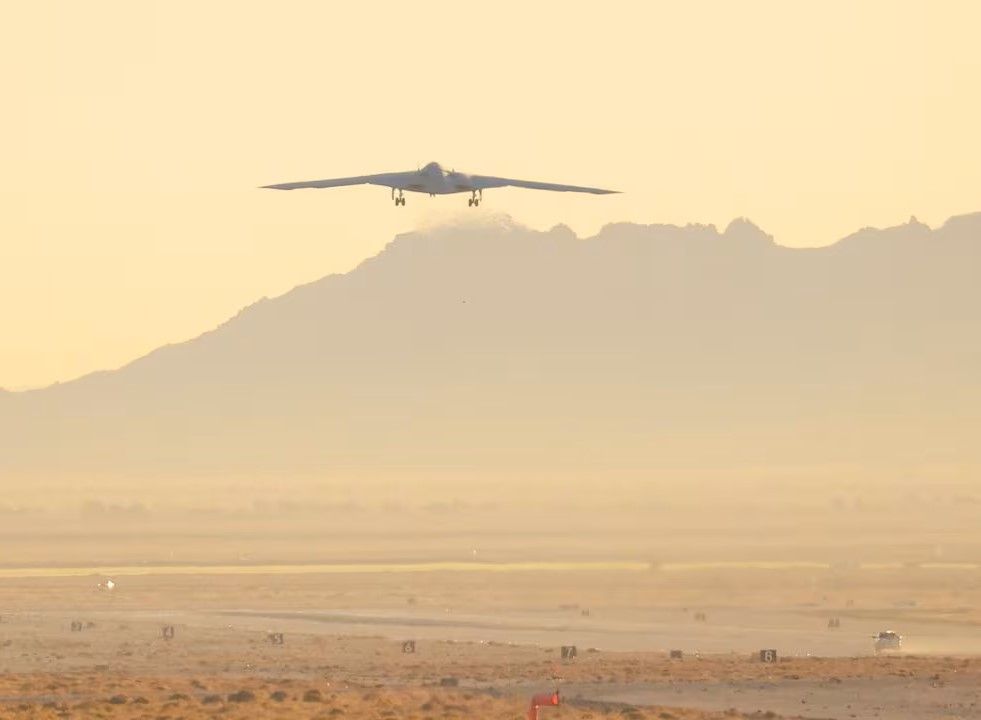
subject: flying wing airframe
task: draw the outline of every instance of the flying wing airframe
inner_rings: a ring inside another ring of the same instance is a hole
[[[532,181],[464,173],[445,169],[436,162],[432,162],[415,171],[389,173],[286,183],[262,186],[269,189],[288,190],[308,188],[327,188],[367,184],[391,188],[392,198],[396,206],[405,206],[404,192],[426,193],[431,196],[458,193],[470,193],[469,207],[480,206],[483,190],[504,187],[514,187],[561,192],[572,192],[596,194],[612,194],[618,191],[589,187]]]

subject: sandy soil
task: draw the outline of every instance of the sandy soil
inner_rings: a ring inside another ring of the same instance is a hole
[[[548,713],[557,718],[661,718],[758,717],[951,719],[981,717],[981,656],[965,652],[979,638],[971,582],[960,584],[956,599],[935,583],[882,575],[874,585],[866,575],[833,578],[834,588],[816,585],[812,576],[795,572],[672,576],[622,571],[490,576],[478,573],[270,576],[159,575],[120,577],[111,592],[96,588],[102,577],[0,578],[0,717],[118,718],[275,717],[521,717],[531,693],[561,688],[565,705]],[[884,623],[908,635],[911,652],[873,657],[867,631]],[[774,664],[760,663],[755,651],[773,646],[782,657]],[[560,644],[577,644],[579,657],[564,663],[558,654]],[[416,653],[402,653],[404,639],[416,639]],[[269,632],[284,632],[283,645],[269,643]],[[841,628],[827,630],[828,616],[841,617]],[[670,660],[667,649],[683,649],[684,660]],[[173,640],[162,637],[163,626],[174,626]],[[453,678],[457,687],[440,687],[445,678]],[[734,588],[722,597],[713,588]],[[932,653],[925,638],[939,643]]]
[[[346,718],[464,718],[483,717],[520,718],[527,710],[527,697],[475,691],[434,688],[367,688],[283,679],[197,677],[193,679],[154,676],[137,678],[111,675],[70,675],[5,676],[0,683],[2,717],[59,718],[210,718],[304,718],[338,720]],[[574,700],[542,712],[542,718],[589,720],[603,718],[634,720],[703,720],[746,716],[733,711],[720,712],[692,709],[600,703]]]

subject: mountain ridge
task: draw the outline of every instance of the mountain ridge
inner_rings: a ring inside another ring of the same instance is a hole
[[[981,238],[981,211],[949,217],[936,231],[912,216],[908,223],[884,228],[865,227],[828,245],[813,247],[797,247],[778,245],[774,238],[746,217],[733,218],[721,233],[714,224],[690,223],[684,226],[668,224],[642,224],[626,222],[607,223],[593,236],[580,238],[567,225],[559,224],[541,234],[585,243],[599,241],[622,230],[630,232],[654,232],[665,235],[661,240],[669,242],[679,240],[684,236],[688,240],[719,240],[732,239],[779,250],[813,252],[853,246],[857,243],[882,240],[888,241],[899,233],[915,228],[920,240],[931,234],[966,225],[973,229],[976,225]],[[424,234],[434,239],[442,238],[461,229],[535,233],[506,215],[501,215],[480,223],[468,222],[437,226],[426,231],[412,231],[398,235],[376,255],[366,258],[348,273],[332,273],[295,287],[274,298],[262,297],[243,307],[234,315],[212,328],[187,339],[164,344],[115,368],[99,369],[65,381],[58,381],[46,386],[21,390],[10,390],[0,387],[0,393],[19,395],[41,392],[88,379],[118,372],[168,349],[195,342],[219,330],[265,303],[275,302],[303,290],[356,272],[382,258],[397,247],[417,239]]]
[[[317,477],[397,485],[422,474],[443,488],[462,469],[491,483],[523,483],[522,478],[619,476],[638,486],[675,477],[728,478],[792,467],[812,478],[846,467],[875,476],[981,464],[973,429],[981,423],[981,335],[975,331],[981,291],[974,275],[981,264],[981,213],[929,231],[917,222],[857,236],[821,249],[781,247],[749,221],[737,220],[726,227],[614,224],[583,240],[561,225],[541,233],[503,219],[403,233],[349,273],[329,275],[272,299],[261,299],[198,338],[165,346],[114,371],[105,371],[41,390],[0,395],[0,477],[28,485],[42,481],[63,489],[85,481],[113,487],[143,478]]]

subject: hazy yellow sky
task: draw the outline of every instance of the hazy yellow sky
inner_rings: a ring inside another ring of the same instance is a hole
[[[402,231],[468,211],[464,196],[409,196],[407,208],[394,208],[385,189],[368,187],[286,193],[254,189],[267,183],[409,169],[430,160],[473,172],[619,188],[624,195],[601,197],[500,190],[488,193],[480,212],[503,212],[540,229],[562,222],[587,235],[610,221],[726,223],[735,216],[748,216],[786,245],[824,245],[862,226],[897,224],[912,214],[933,225],[953,214],[981,209],[981,48],[981,3],[852,0],[847,2],[453,2],[31,1],[5,3],[0,41],[3,104],[0,239],[0,387],[36,386],[121,364],[161,344],[186,339],[218,323],[258,297],[279,294],[302,282],[350,268]]]

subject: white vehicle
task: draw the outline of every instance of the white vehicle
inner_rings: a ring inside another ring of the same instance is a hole
[[[886,630],[872,636],[874,641],[874,647],[876,654],[886,651],[895,650],[901,650],[902,644],[902,636],[891,630]]]
[[[424,193],[432,195],[470,192],[469,207],[475,207],[480,204],[483,190],[507,186],[561,192],[573,192],[597,194],[613,194],[619,191],[587,187],[549,183],[470,174],[445,169],[434,161],[415,171],[400,172],[309,181],[294,182],[263,186],[269,189],[289,190],[307,188],[324,188],[368,184],[391,188],[392,196],[396,206],[405,206],[404,191]]]

